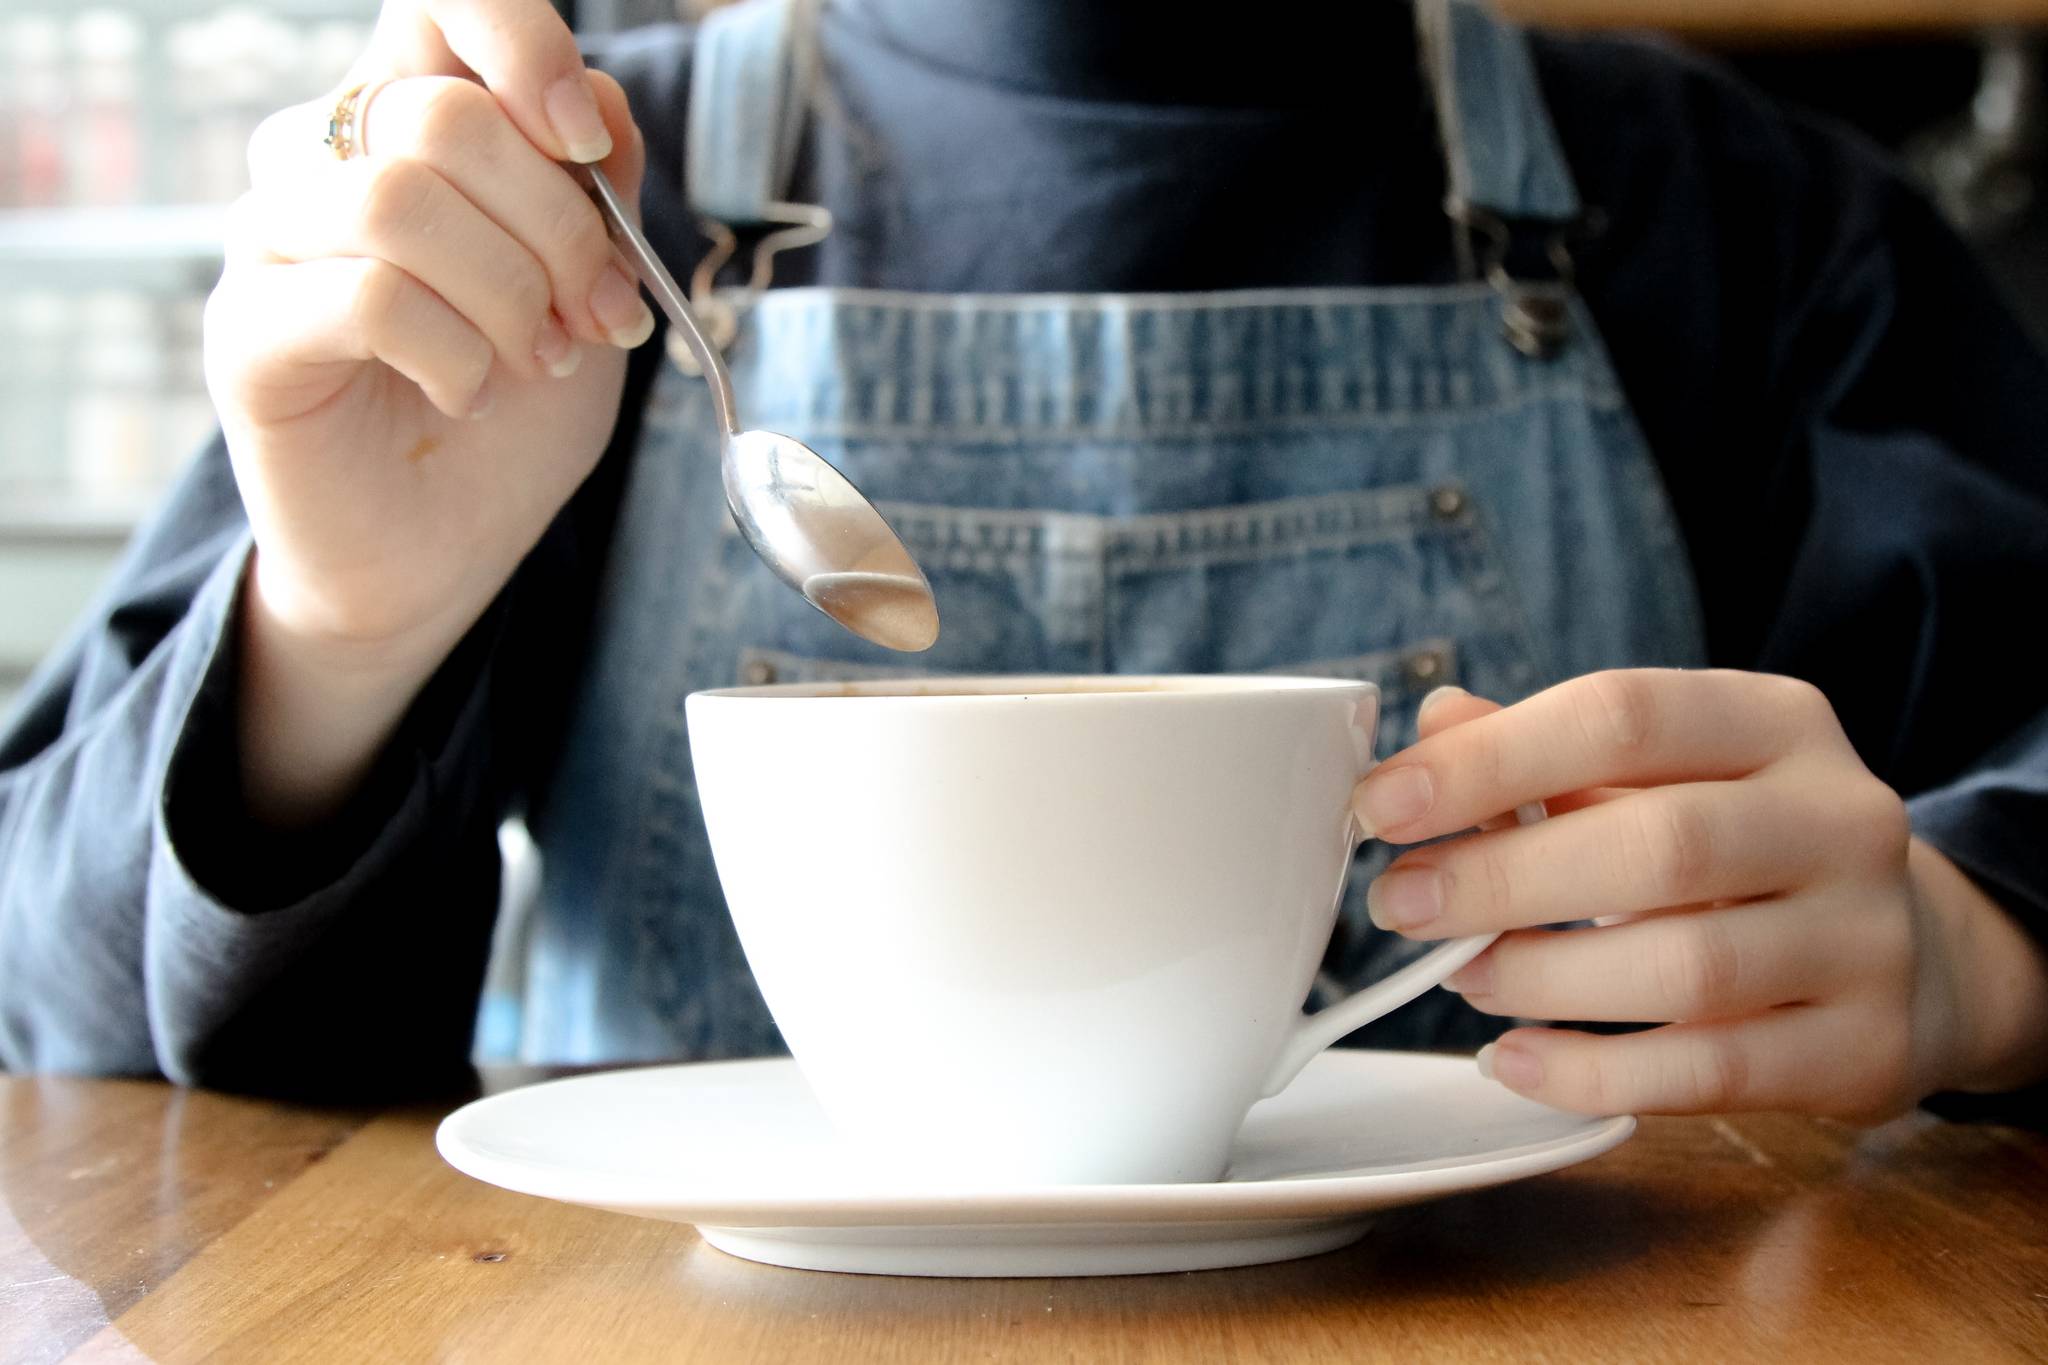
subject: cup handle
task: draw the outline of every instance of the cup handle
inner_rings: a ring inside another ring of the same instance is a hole
[[[1316,1013],[1303,1018],[1281,1050],[1266,1079],[1261,1096],[1272,1097],[1285,1088],[1315,1056],[1341,1038],[1437,986],[1496,941],[1498,932],[1449,940],[1412,963]],[[1528,825],[1546,817],[1543,805],[1539,802],[1516,808],[1517,823]]]

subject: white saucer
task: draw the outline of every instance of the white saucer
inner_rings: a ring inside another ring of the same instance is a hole
[[[1229,1173],[1217,1183],[933,1191],[892,1186],[863,1175],[844,1154],[793,1062],[783,1059],[631,1069],[553,1081],[477,1100],[449,1116],[437,1131],[438,1150],[458,1170],[512,1191],[696,1225],[706,1242],[736,1256],[796,1268],[900,1275],[1049,1276],[1169,1272],[1271,1262],[1331,1250],[1362,1236],[1372,1211],[1553,1171],[1607,1152],[1631,1135],[1634,1118],[1587,1119],[1532,1103],[1481,1077],[1469,1058],[1339,1050],[1318,1056],[1284,1093],[1254,1106],[1233,1148]]]

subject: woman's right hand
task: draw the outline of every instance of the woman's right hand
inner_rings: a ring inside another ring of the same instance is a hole
[[[628,203],[637,202],[644,152],[618,84],[585,68],[571,34],[545,0],[387,0],[369,47],[340,89],[365,82],[356,156],[342,161],[321,141],[339,92],[271,116],[251,141],[252,191],[235,206],[226,269],[205,313],[206,373],[257,547],[243,599],[243,763],[258,812],[292,823],[315,817],[346,793],[418,687],[488,605],[602,453],[618,413],[627,350],[648,339],[653,319],[613,251],[598,211],[562,161],[600,161]]]

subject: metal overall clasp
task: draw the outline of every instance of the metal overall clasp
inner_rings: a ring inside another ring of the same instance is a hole
[[[1485,279],[1502,301],[1502,335],[1516,351],[1535,360],[1551,360],[1569,344],[1573,325],[1571,304],[1575,289],[1574,245],[1598,234],[1605,222],[1597,210],[1590,210],[1573,220],[1551,224],[1544,238],[1543,252],[1553,273],[1547,278],[1531,278],[1512,274],[1508,260],[1513,233],[1506,220],[1487,210],[1454,197],[1447,200],[1444,209],[1457,228],[1460,273],[1466,279]]]
[[[776,201],[765,206],[770,221],[781,225],[757,241],[752,251],[746,283],[738,290],[719,291],[717,277],[739,252],[739,236],[728,224],[709,218],[699,218],[699,229],[713,245],[693,271],[689,288],[691,306],[710,344],[723,355],[737,335],[740,309],[770,286],[774,257],[781,252],[813,245],[829,235],[833,222],[830,212],[821,206]],[[671,333],[666,340],[669,358],[686,374],[697,375],[701,369],[679,337]]]

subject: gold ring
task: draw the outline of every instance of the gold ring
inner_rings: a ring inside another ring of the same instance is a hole
[[[384,82],[359,82],[342,93],[329,117],[326,137],[322,140],[339,161],[365,153],[363,130],[371,97]]]

